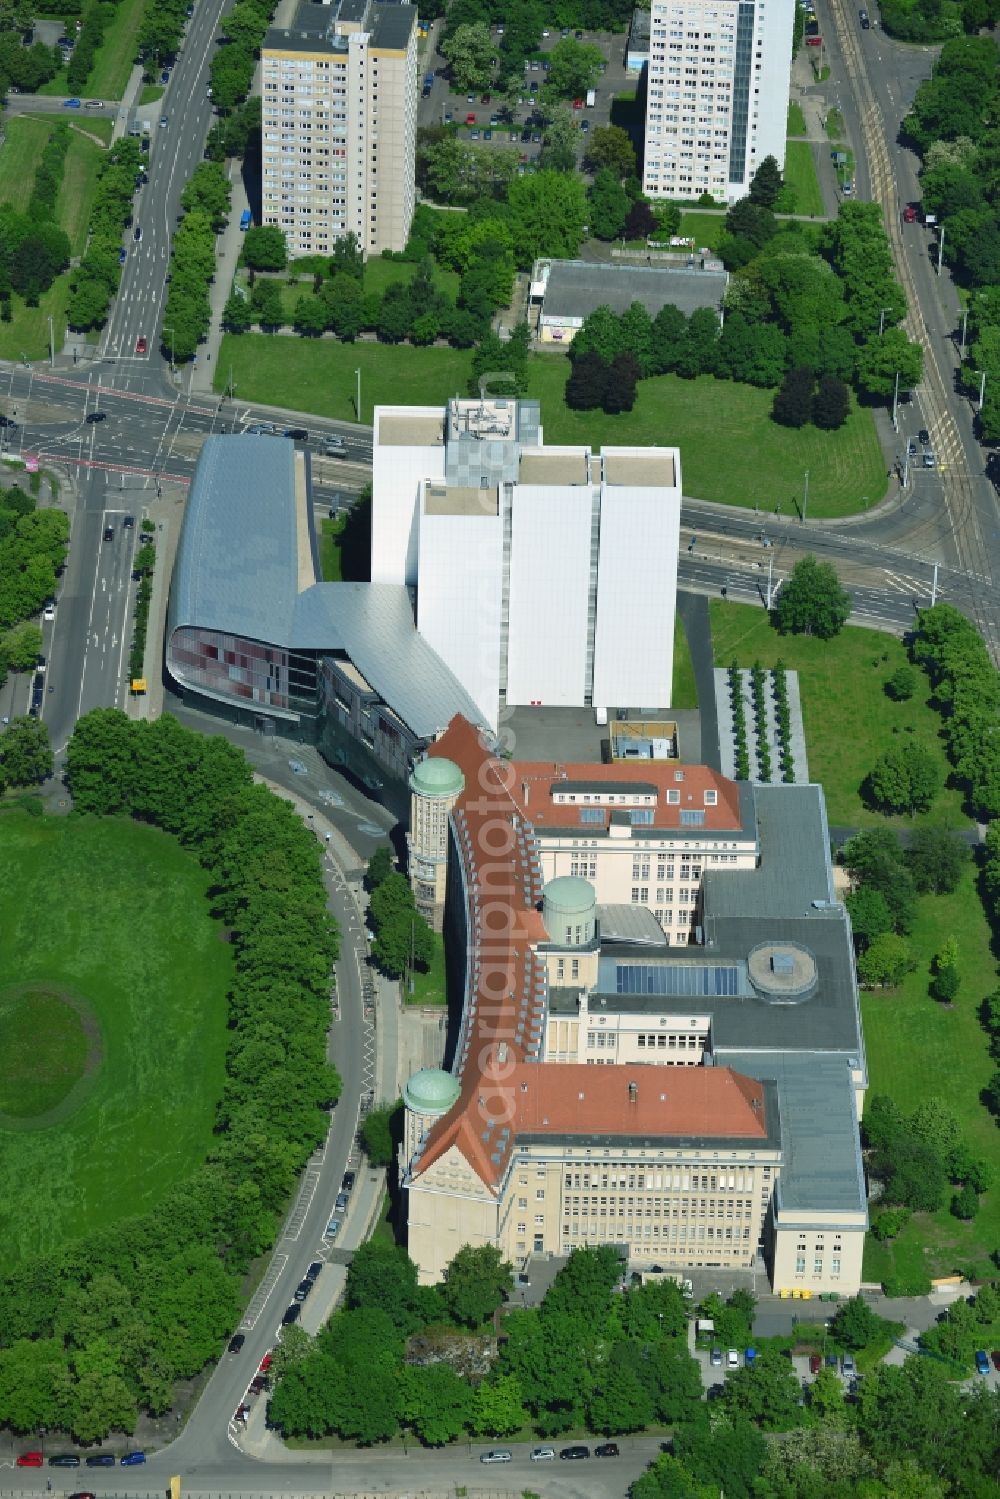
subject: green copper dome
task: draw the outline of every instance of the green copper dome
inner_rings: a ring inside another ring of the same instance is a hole
[[[409,780],[411,790],[416,794],[428,797],[446,797],[457,796],[465,788],[464,776],[456,764],[447,758],[436,756],[428,756],[415,765]]]
[[[442,1115],[450,1109],[459,1097],[460,1085],[452,1075],[440,1069],[424,1069],[411,1076],[402,1091],[405,1107],[420,1115]]]
[[[543,900],[546,907],[562,915],[583,914],[593,910],[595,899],[594,887],[585,879],[575,876],[559,876],[546,883],[543,889]]]

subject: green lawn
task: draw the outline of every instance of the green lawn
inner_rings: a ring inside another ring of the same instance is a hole
[[[106,146],[110,146],[114,125],[113,120],[102,118],[88,119],[74,128],[86,136],[95,137]]]
[[[97,186],[97,176],[104,149],[75,129],[72,133],[56,208],[58,222],[70,237],[72,253],[77,256],[82,255],[86,244],[87,228]]]
[[[66,1001],[62,991],[31,986],[14,986],[14,990],[0,990],[0,1114],[15,1120],[32,1120],[60,1105],[85,1076],[89,1045],[81,1013]]]
[[[854,405],[842,430],[827,434],[811,426],[796,430],[777,426],[769,417],[774,393],[705,376],[690,381],[671,375],[640,381],[634,412],[618,416],[568,410],[562,397],[570,366],[565,355],[534,355],[529,367],[529,394],[540,399],[547,443],[601,443],[676,444],[681,448],[684,495],[728,504],[794,513],[793,501],[802,496],[804,471],[810,470],[809,511],[816,518],[853,514],[863,509],[865,495],[873,503],[886,489],[885,469],[871,413]]]
[[[697,691],[688,642],[683,622],[679,614],[675,618],[671,707],[681,709],[696,709],[698,705]]]
[[[787,132],[788,136],[805,136],[807,132],[805,117],[801,107],[797,101],[790,101],[788,109]]]
[[[334,520],[325,517],[320,524],[319,545],[321,572],[323,580],[329,582],[342,581],[341,550],[340,539],[347,519],[346,514]]]
[[[380,257],[374,257],[366,263],[364,277],[364,290],[382,295],[391,283],[410,282],[419,268],[416,263],[384,260]],[[457,273],[435,265],[434,284],[454,300],[457,295],[460,278]]]
[[[725,214],[693,211],[682,213],[678,234],[683,237],[693,237],[697,248],[715,249],[725,228]]]
[[[13,320],[9,322],[0,321],[0,359],[20,359],[23,353],[30,359],[47,358],[49,351],[49,333],[48,316],[52,316],[56,350],[62,349],[67,323],[66,311],[70,296],[70,278],[68,273],[58,277],[50,289],[40,297],[38,307],[28,307],[18,295],[11,296]],[[85,340],[81,334],[80,343]]]
[[[430,966],[426,972],[415,971],[413,975],[413,994],[406,994],[406,1003],[428,1006],[444,1006],[447,1000],[444,946],[442,935],[432,932],[434,948]]]
[[[115,13],[105,32],[104,39],[96,55],[94,66],[85,86],[86,98],[122,99],[136,58],[138,34],[144,11],[144,0],[119,0]]]
[[[157,102],[162,98],[165,92],[165,86],[158,84],[153,84],[149,83],[142,86],[137,102],[138,106],[142,106],[150,103]]]
[[[0,970],[6,984],[39,985],[52,992],[77,995],[97,1019],[97,1043],[87,1090],[73,1113],[47,1128],[1,1126],[0,1198],[6,1205],[4,1233],[7,1264],[48,1252],[61,1243],[107,1227],[119,1218],[148,1211],[202,1160],[211,1142],[215,1106],[223,1087],[226,1038],[226,989],[232,974],[231,953],[208,914],[206,877],[192,856],[161,832],[126,820],[34,817],[9,807],[0,816]]]
[[[770,668],[780,659],[799,676],[810,776],[824,785],[830,824],[844,826],[881,824],[906,825],[905,819],[887,819],[864,807],[857,790],[876,759],[900,735],[909,735],[932,748],[945,766],[939,738],[940,718],[929,706],[925,679],[921,673],[921,688],[910,702],[894,703],[883,691],[884,682],[907,658],[901,642],[878,631],[847,626],[832,642],[804,636],[781,636],[773,629],[764,608],[715,600],[710,605],[714,658],[717,666],[761,664]],[[948,788],[940,793],[928,818],[967,826],[959,792]]]
[[[916,1215],[895,1242],[883,1245],[869,1236],[866,1245],[864,1278],[882,1281],[895,1270],[936,1276],[951,1274],[957,1266],[975,1263],[983,1278],[996,1274],[987,1257],[1000,1243],[1000,1131],[979,1100],[978,1093],[996,1069],[976,1013],[979,999],[996,987],[996,962],[990,950],[990,933],[970,869],[958,890],[951,897],[923,897],[910,943],[918,967],[896,991],[862,995],[862,1010],[872,1094],[889,1093],[905,1113],[930,1096],[942,1097],[956,1113],[970,1148],[992,1161],[998,1184],[983,1196],[979,1216],[967,1225],[952,1216],[947,1205],[935,1215]],[[954,1008],[946,1009],[927,995],[930,961],[950,935],[957,939],[961,955],[962,988]]]
[[[230,363],[241,400],[262,403],[279,402],[289,408],[342,420],[355,421],[356,368],[362,371],[362,419],[370,424],[375,403],[443,404],[457,392],[467,393],[472,351],[358,343],[351,345],[329,339],[317,340],[259,334],[225,335],[215,371],[215,386],[220,392],[227,384]]]
[[[795,212],[802,215],[823,216],[824,205],[818,181],[812,147],[808,141],[789,140],[786,144],[786,156],[783,176],[786,184],[795,190]]]
[[[12,116],[6,122],[6,136],[0,151],[0,200],[11,204],[21,212],[26,209],[33,190],[35,177],[42,153],[55,125],[58,121],[56,117]]]

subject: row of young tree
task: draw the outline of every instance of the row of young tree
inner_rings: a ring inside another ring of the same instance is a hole
[[[123,137],[111,146],[100,167],[95,195],[89,218],[86,251],[71,276],[71,293],[67,309],[67,317],[71,327],[80,330],[94,329],[103,325],[121,278],[120,250],[123,229],[131,220],[134,195],[141,170],[142,156],[139,142],[131,137]]]
[[[65,511],[54,507],[37,511],[33,496],[16,486],[0,491],[0,631],[8,632],[39,613],[45,602],[54,594],[56,579],[64,564],[69,536],[69,521]],[[28,669],[19,658],[28,656],[28,646],[22,643],[20,651],[13,649],[11,633],[7,633],[0,645],[0,662],[21,670]]]
[[[993,35],[959,38],[946,42],[934,64],[931,78],[920,85],[902,130],[923,157],[920,178],[923,208],[944,226],[943,256],[956,278],[968,291],[968,346],[962,376],[967,393],[979,396],[981,373],[986,373],[985,400],[978,419],[982,434],[991,443],[1000,439],[1000,127],[997,122],[1000,105],[1000,57]]]
[[[237,0],[232,8],[222,19],[223,41],[216,50],[210,66],[210,79],[214,106],[224,114],[244,102],[249,94],[260,48],[276,7],[276,0]]]
[[[155,824],[192,851],[208,874],[213,913],[228,931],[234,956],[225,1082],[210,1150],[200,1170],[168,1191],[153,1211],[124,1220],[0,1274],[0,1423],[17,1432],[64,1429],[86,1444],[116,1429],[132,1431],[139,1411],[161,1414],[171,1406],[175,1381],[192,1377],[217,1356],[238,1317],[246,1269],[274,1242],[293,1185],[305,1161],[326,1135],[327,1111],[337,1100],[341,1080],[326,1060],[331,970],[339,942],[327,907],[319,846],[290,804],[255,783],[243,754],[220,737],[206,738],[186,730],[167,714],[153,723],[133,723],[118,709],[98,709],[79,719],[67,750],[67,780],[76,814],[127,816]]]
[[[163,319],[163,340],[172,360],[186,361],[195,355],[199,344],[208,331],[211,320],[209,289],[216,270],[215,248],[216,236],[226,227],[231,201],[231,185],[222,164],[202,161],[186,184],[181,197],[183,216],[174,234],[171,250],[169,288]]]

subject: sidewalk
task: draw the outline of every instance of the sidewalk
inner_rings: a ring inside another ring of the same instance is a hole
[[[169,486],[174,492],[164,505],[157,508],[151,517],[158,524],[155,535],[156,557],[144,655],[143,675],[147,683],[145,695],[134,696],[130,693],[126,701],[126,710],[130,718],[154,720],[161,715],[163,708],[163,667],[167,604],[174,560],[182,522],[186,491],[175,486]],[[143,544],[141,535],[137,544]]]
[[[126,128],[128,114],[135,104],[142,85],[143,73],[143,64],[134,64],[113,124],[111,141],[112,145],[124,135]]]

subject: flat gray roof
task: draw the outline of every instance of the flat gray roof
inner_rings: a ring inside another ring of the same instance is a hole
[[[302,505],[309,527],[309,538],[300,538],[297,531],[294,446],[291,440],[264,436],[210,436],[203,446],[189,492],[173,574],[168,615],[168,632],[187,626],[258,641],[285,649],[347,655],[378,694],[420,739],[434,737],[459,712],[476,725],[483,720],[477,706],[437,654],[416,630],[410,593],[402,585],[316,582],[301,589],[300,540],[314,548],[310,506]]]
[[[640,302],[653,317],[664,305],[675,305],[687,315],[701,307],[719,308],[728,280],[728,273],[654,265],[642,267],[572,261],[552,261],[542,308],[542,317],[555,319],[584,317],[604,304],[620,315],[634,302]]]

